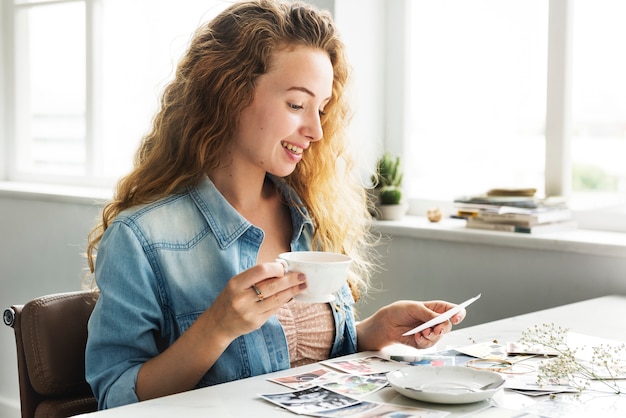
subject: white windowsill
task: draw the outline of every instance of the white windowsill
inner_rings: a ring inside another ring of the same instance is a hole
[[[457,219],[444,219],[437,223],[431,223],[425,217],[417,216],[407,216],[403,219],[398,221],[374,221],[374,229],[384,235],[395,235],[420,239],[435,240],[499,246],[568,252],[591,255],[626,258],[626,233],[578,229],[570,231],[536,234],[528,234],[494,231],[475,230],[465,228],[465,221]]]
[[[533,249],[563,251],[583,254],[626,258],[626,233],[579,229],[570,231],[531,235],[527,234],[477,230],[465,229],[465,221],[456,219],[444,219],[437,223],[430,223],[424,216],[408,216],[398,221],[374,221],[374,229],[385,235],[396,235],[424,239]],[[16,198],[92,205],[105,203],[112,198],[112,190],[104,188],[38,184],[22,182],[6,182],[0,182],[0,197],[12,197]]]
[[[112,190],[106,188],[71,186],[52,184],[31,183],[27,182],[0,181],[0,197],[11,197],[21,199],[31,199],[67,203],[73,203],[93,205],[94,204],[101,204],[112,199]]]

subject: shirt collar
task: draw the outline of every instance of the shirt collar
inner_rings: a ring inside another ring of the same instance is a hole
[[[253,229],[263,235],[261,230],[253,225],[236,211],[215,186],[208,176],[205,176],[197,186],[188,188],[190,195],[208,223],[221,248],[226,248],[234,242],[249,229]],[[298,241],[305,227],[313,228],[313,223],[299,197],[294,190],[279,178],[269,175],[267,177],[278,186],[279,191],[289,205],[292,220],[293,230],[292,242]]]

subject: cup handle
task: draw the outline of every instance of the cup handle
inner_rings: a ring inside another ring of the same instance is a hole
[[[282,265],[284,269],[284,273],[288,273],[289,271],[288,267],[288,263],[283,259],[278,258],[278,259],[274,260],[278,263]]]

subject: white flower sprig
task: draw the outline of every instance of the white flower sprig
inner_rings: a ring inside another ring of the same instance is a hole
[[[539,386],[555,384],[568,384],[581,392],[589,387],[591,380],[597,380],[602,382],[606,385],[616,394],[621,394],[622,390],[615,379],[626,372],[626,343],[615,346],[604,344],[592,347],[592,360],[586,361],[576,358],[577,349],[567,345],[567,335],[570,329],[559,327],[552,323],[550,324],[536,325],[524,331],[519,342],[530,347],[541,346],[559,353],[556,357],[542,362],[537,376],[537,382]]]

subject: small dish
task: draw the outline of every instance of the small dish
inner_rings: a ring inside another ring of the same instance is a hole
[[[398,393],[413,399],[430,403],[451,404],[473,403],[488,399],[494,395],[502,386],[504,380],[501,376],[494,372],[474,370],[463,366],[412,366],[387,373],[387,377],[390,384]],[[496,387],[483,390],[481,388],[491,384]]]

